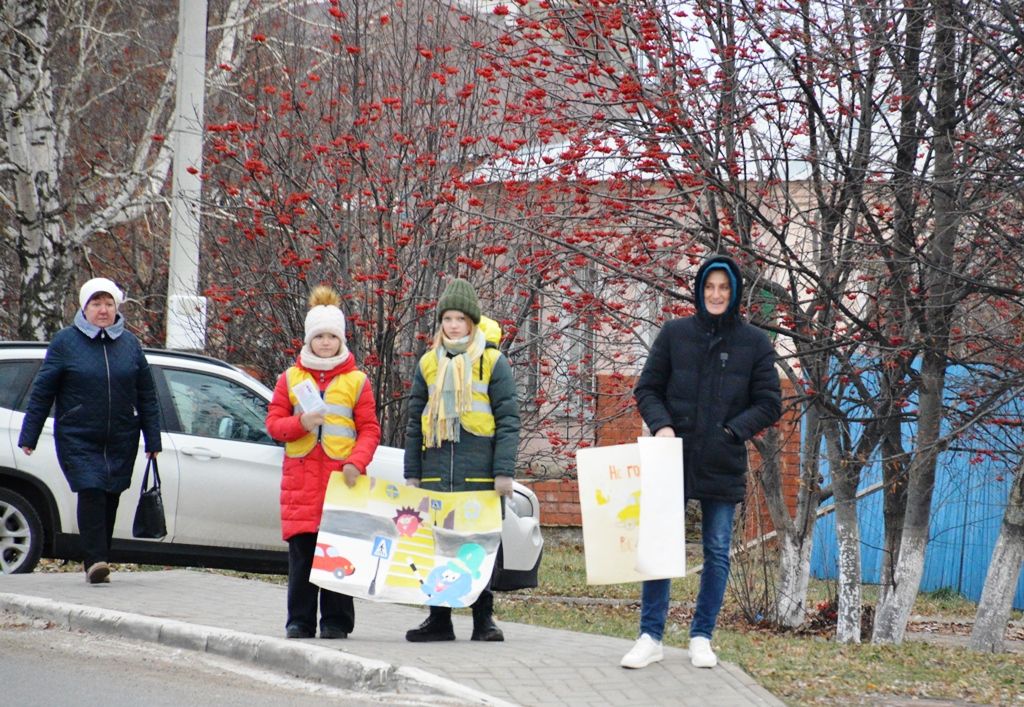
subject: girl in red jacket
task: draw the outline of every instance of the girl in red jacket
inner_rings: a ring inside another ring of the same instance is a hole
[[[278,378],[265,423],[270,436],[286,444],[280,498],[283,537],[289,544],[289,559],[286,638],[313,638],[317,622],[317,598],[320,604],[320,637],[326,639],[345,638],[354,628],[353,597],[321,589],[309,581],[326,489],[332,471],[341,470],[348,485],[352,487],[371,461],[381,435],[370,384],[345,344],[345,318],[338,306],[341,298],[330,287],[318,286],[310,296],[310,310],[306,316],[304,345],[295,363]],[[314,385],[324,404],[304,411],[295,388]]]

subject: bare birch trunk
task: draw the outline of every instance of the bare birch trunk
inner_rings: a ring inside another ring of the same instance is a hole
[[[843,469],[832,479],[835,495],[836,532],[839,554],[838,568],[839,578],[836,640],[840,643],[860,643],[862,602],[861,601],[861,562],[859,528],[857,513],[856,488],[859,475]]]
[[[861,572],[859,527],[857,515],[857,491],[864,459],[870,456],[870,450],[876,446],[877,432],[865,433],[858,445],[858,451],[847,452],[850,442],[842,427],[829,420],[824,426],[824,435],[832,477],[831,483],[835,509],[836,537],[839,554],[838,569],[837,641],[841,643],[860,643],[861,606]]]
[[[803,625],[806,615],[806,600],[810,571],[810,559],[816,510],[820,497],[817,456],[802,464],[802,479],[794,518],[790,517],[783,494],[781,480],[781,467],[778,460],[781,447],[778,430],[772,427],[757,445],[765,464],[759,476],[771,518],[776,531],[779,550],[778,583],[775,607],[776,619],[780,625],[795,628]],[[809,448],[809,442],[805,442],[805,449]]]
[[[900,109],[899,134],[892,177],[895,214],[894,227],[893,255],[888,263],[894,295],[892,305],[902,311],[909,312],[914,299],[909,290],[915,270],[916,217],[919,209],[916,190],[918,186],[915,170],[919,149],[925,138],[919,117],[920,107],[918,101],[902,101]],[[906,511],[909,457],[903,453],[902,442],[901,418],[890,393],[903,387],[897,382],[906,374],[905,365],[897,365],[893,373],[885,375],[879,413],[885,427],[882,445],[883,454],[884,508],[885,533],[880,586],[879,606],[887,603],[894,587],[897,561],[900,556],[903,521]],[[906,24],[901,50],[901,58],[896,67],[902,95],[916,95],[922,91],[921,60],[924,33],[930,13],[926,5],[918,4],[905,9]],[[903,323],[909,337],[913,322],[908,321]]]
[[[918,592],[923,571],[943,415],[947,359],[950,331],[956,313],[958,299],[953,283],[953,256],[960,232],[962,209],[958,196],[961,179],[957,154],[958,70],[953,2],[939,0],[933,3],[935,17],[935,81],[934,146],[935,162],[930,198],[933,209],[933,233],[928,239],[925,257],[926,307],[917,314],[920,332],[926,344],[921,365],[917,427],[914,457],[908,468],[907,508],[899,558],[896,563],[892,590],[878,606],[872,638],[874,643],[901,643]]]
[[[916,451],[908,470],[907,508],[900,545],[900,553],[894,568],[891,590],[880,600],[876,613],[872,637],[872,643],[901,643],[919,589],[924,567],[925,553],[929,532],[930,515],[939,449],[938,443],[943,409],[943,396],[945,381],[945,357],[941,351],[932,350],[926,353],[922,366]]]
[[[1024,560],[1024,460],[1016,470],[1000,532],[989,566],[969,644],[972,650],[985,652],[1002,652],[1004,648],[1004,637],[1018,580]]]
[[[64,324],[63,301],[70,288],[71,254],[64,241],[60,217],[63,211],[59,191],[59,144],[51,74],[39,51],[51,44],[46,3],[41,0],[21,0],[13,10],[13,23],[18,29],[17,39],[9,49],[8,61],[14,69],[3,82],[2,115],[11,164],[15,166],[14,177],[16,248],[19,257],[21,302],[17,326],[18,337],[31,340],[44,340]]]
[[[954,46],[956,38],[949,21],[951,8],[947,2],[936,2],[936,62],[935,177],[932,193],[934,212],[934,234],[929,243],[928,306],[920,323],[922,333],[930,343],[922,362],[915,456],[908,469],[907,507],[899,557],[895,568],[892,590],[879,605],[872,638],[874,643],[898,643],[902,641],[922,577],[928,534],[942,417],[949,327],[954,310],[948,273],[959,225],[956,200],[954,139],[955,117],[955,86]]]
[[[804,623],[806,616],[806,599],[809,582],[811,549],[812,545],[810,534],[802,537],[795,533],[788,533],[779,537],[779,580],[776,604],[777,619],[780,625],[790,628],[797,628]]]
[[[894,584],[893,580],[896,561],[900,553],[900,547],[907,504],[907,456],[902,446],[900,422],[896,415],[891,415],[883,424],[887,427],[881,446],[883,458],[882,472],[884,485],[883,504],[884,534],[879,600],[880,603],[885,601]]]
[[[65,324],[64,305],[65,296],[73,289],[73,252],[66,247],[59,224],[36,222],[27,228],[19,243],[19,260],[21,268],[21,304],[18,321],[18,336],[26,340],[45,341]]]
[[[58,23],[51,16],[58,6],[45,0],[12,0],[4,4],[0,24],[4,31],[5,50],[0,57],[0,130],[6,152],[0,149],[8,176],[1,196],[13,216],[1,225],[3,238],[17,255],[19,273],[16,324],[18,338],[43,340],[66,324],[65,302],[73,298],[75,280],[90,274],[77,272],[83,247],[95,233],[138,220],[166,203],[161,197],[172,160],[169,145],[153,150],[152,136],[169,133],[173,119],[174,73],[169,66],[159,90],[153,92],[150,110],[139,123],[109,126],[128,149],[95,170],[101,178],[83,179],[70,166],[82,140],[75,130],[91,116],[75,101],[78,82],[87,81],[98,91],[106,90],[112,51],[116,57],[125,51],[119,43],[96,40],[116,34],[117,21],[91,8],[94,3],[70,2],[58,8],[64,13]],[[248,35],[246,13],[252,9],[248,0],[231,0],[216,53],[221,65],[230,64],[239,69],[246,55],[237,38]],[[61,76],[61,85],[55,87],[50,65],[67,67],[54,58],[55,32],[81,33],[75,69]],[[214,69],[212,85],[222,86],[228,72]],[[144,74],[153,67],[141,67]]]

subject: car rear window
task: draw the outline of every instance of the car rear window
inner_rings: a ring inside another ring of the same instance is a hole
[[[0,361],[0,407],[17,410],[24,412],[28,402],[28,390],[35,374],[41,362],[40,360]]]

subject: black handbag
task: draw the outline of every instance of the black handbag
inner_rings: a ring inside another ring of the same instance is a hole
[[[157,462],[155,457],[150,457],[147,462],[143,480],[141,486],[140,495],[133,523],[133,536],[137,538],[156,539],[161,539],[167,535],[164,510],[161,493],[161,485]],[[151,467],[153,472],[153,485],[147,489]]]

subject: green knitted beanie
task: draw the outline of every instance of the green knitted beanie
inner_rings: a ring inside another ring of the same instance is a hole
[[[454,310],[462,312],[472,320],[475,324],[479,324],[481,316],[480,308],[476,294],[471,284],[463,279],[454,279],[448,285],[439,299],[437,306],[437,319],[439,323],[445,311]]]

